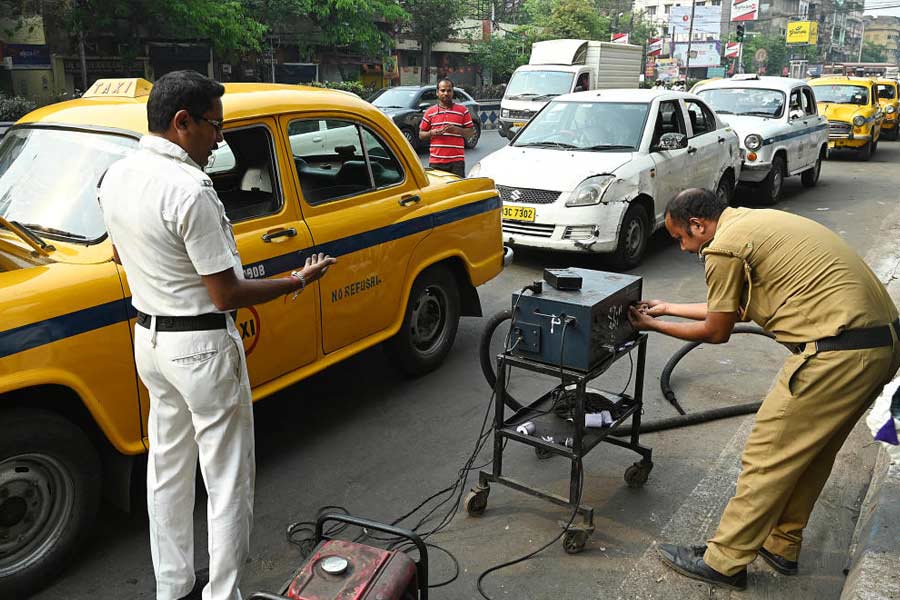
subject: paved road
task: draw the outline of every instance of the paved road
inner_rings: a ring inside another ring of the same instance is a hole
[[[473,447],[490,395],[478,369],[477,348],[481,320],[464,319],[453,352],[441,370],[415,381],[398,377],[378,347],[257,404],[258,473],[255,524],[243,590],[277,590],[301,560],[298,549],[285,540],[288,523],[313,518],[321,505],[341,505],[360,515],[391,520],[452,481]],[[689,584],[660,568],[651,551],[654,540],[697,542],[709,533],[731,491],[749,418],[644,436],[654,450],[655,469],[643,490],[628,489],[621,475],[637,456],[613,447],[600,447],[585,458],[584,501],[596,507],[596,531],[584,553],[568,557],[557,542],[535,559],[491,575],[485,585],[493,598],[535,599],[641,597],[680,599],[713,597],[705,586]],[[778,578],[763,566],[753,565],[750,591],[735,597],[838,598],[843,579],[843,561],[874,453],[861,434],[848,443],[809,527],[800,578]],[[814,218],[839,232],[864,255],[878,249],[880,230],[896,211],[900,144],[883,142],[870,164],[839,158],[826,163],[819,188],[805,191],[796,177],[786,181],[785,198],[777,208]],[[566,511],[499,487],[493,487],[487,512],[479,520],[458,512],[448,529],[430,540],[455,554],[462,571],[454,582],[431,592],[435,600],[477,599],[476,576],[487,567],[534,550],[557,535]],[[145,521],[105,508],[92,539],[38,599],[105,600],[153,597],[153,581]],[[702,348],[684,360],[672,382],[688,411],[757,399],[764,394],[785,352],[767,340],[737,336],[726,347]],[[634,273],[644,277],[645,295],[683,301],[703,299],[703,270],[696,257],[683,254],[659,232],[653,239],[646,260]],[[509,305],[510,292],[537,277],[544,266],[604,267],[598,258],[519,252],[514,265],[480,290],[486,315]],[[510,444],[504,466],[512,476],[562,492],[567,489],[568,465],[562,458],[538,461],[530,450]],[[645,388],[647,420],[675,414],[658,390],[658,374],[679,343],[657,336],[651,336]],[[205,504],[199,494],[195,514],[198,566],[205,564]],[[619,390],[629,377],[628,361],[619,361],[602,380],[602,387]],[[454,572],[446,554],[432,550],[432,582],[444,581]],[[513,379],[513,389],[526,398],[548,382],[523,377]],[[486,132],[477,153],[499,147],[505,140]]]

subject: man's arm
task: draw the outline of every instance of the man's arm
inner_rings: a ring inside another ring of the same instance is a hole
[[[469,139],[473,137],[475,133],[474,125],[471,125],[462,127],[454,125],[449,125],[445,127],[445,132],[460,135],[465,139]]]
[[[639,308],[632,306],[629,310],[629,320],[636,329],[654,331],[687,341],[691,341],[718,344],[727,342],[737,321],[737,312],[707,312],[704,319],[689,323],[660,320],[642,312]]]
[[[639,309],[644,313],[653,317],[666,316],[671,316],[685,318],[698,321],[705,320],[707,313],[707,303],[678,304],[666,302],[662,300],[642,300],[638,305]]]
[[[219,311],[228,311],[247,306],[264,303],[300,289],[303,284],[299,278],[291,276],[272,279],[249,280],[239,279],[232,268],[217,273],[201,277],[213,302]],[[304,267],[300,271],[307,285],[323,276],[336,259],[321,253],[308,258]]]

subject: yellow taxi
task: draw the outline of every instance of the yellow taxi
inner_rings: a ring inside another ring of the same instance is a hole
[[[501,239],[501,204],[491,179],[465,179],[422,167],[415,152],[391,120],[373,106],[345,92],[286,85],[226,84],[224,138],[207,169],[234,229],[247,278],[282,276],[301,266],[309,253],[323,251],[339,259],[327,276],[293,301],[281,299],[237,311],[235,320],[243,338],[255,401],[382,342],[403,371],[417,376],[437,367],[452,348],[460,316],[481,316],[477,287],[499,274],[510,256]],[[131,337],[135,315],[124,270],[115,263],[96,198],[97,180],[113,162],[135,151],[147,125],[146,103],[152,84],[140,79],[98,81],[80,99],[44,107],[24,117],[0,142],[0,389],[0,598],[20,598],[55,572],[89,527],[102,491],[119,506],[127,507],[134,462],[147,448],[148,397],[135,372]]]
[[[893,140],[898,140],[898,111],[900,111],[900,90],[898,90],[898,81],[891,79],[878,79],[877,86],[878,100],[884,114],[884,120],[882,126],[882,133],[886,139]]]
[[[819,113],[827,118],[829,126],[829,149],[849,148],[857,150],[862,160],[868,160],[876,150],[881,131],[884,113],[878,101],[877,84],[874,78],[841,76],[826,76],[809,82],[815,93]]]

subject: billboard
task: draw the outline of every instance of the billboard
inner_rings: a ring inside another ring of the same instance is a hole
[[[663,40],[660,38],[649,38],[647,44],[647,56],[660,56],[662,52],[663,44]]]
[[[731,21],[754,21],[758,19],[759,15],[759,0],[731,0]]]
[[[690,67],[712,67],[719,66],[721,62],[720,52],[720,46],[718,42],[694,42],[690,44]],[[682,66],[687,66],[687,55],[689,43],[675,43],[673,58]]]
[[[738,58],[740,54],[741,43],[737,42],[728,42],[725,47],[724,58]]]
[[[612,33],[611,36],[611,42],[621,44],[629,44],[629,33]]]
[[[669,29],[673,39],[676,43],[689,41],[689,32],[693,41],[715,41],[721,39],[722,17],[721,6],[704,6],[696,5],[694,9],[693,27],[691,31],[691,6],[671,6],[669,20]]]
[[[786,29],[786,44],[804,44],[815,45],[817,41],[818,29],[818,21],[796,21],[794,22],[789,22]]]
[[[664,81],[675,80],[679,79],[679,65],[672,59],[662,59],[656,61],[657,79]]]

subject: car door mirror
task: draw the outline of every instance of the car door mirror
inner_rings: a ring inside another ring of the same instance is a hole
[[[661,136],[658,145],[653,149],[657,151],[669,151],[687,148],[688,143],[686,135],[679,133],[666,133]]]
[[[429,102],[422,102],[418,104],[418,109],[421,111],[427,110],[431,105]]]
[[[791,121],[801,119],[805,117],[805,114],[803,110],[799,109],[793,109],[795,110],[791,110],[790,115],[789,117]]]

